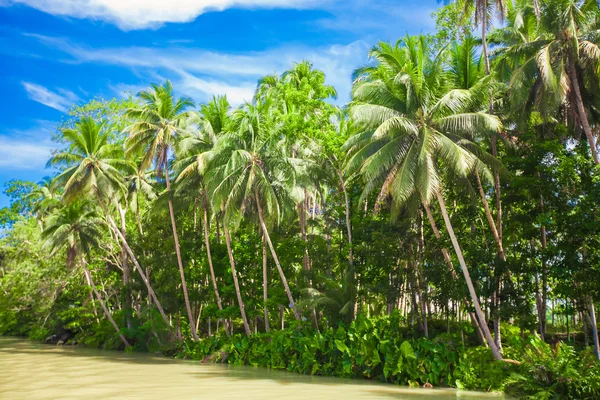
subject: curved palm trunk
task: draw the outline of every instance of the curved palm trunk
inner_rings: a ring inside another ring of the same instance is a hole
[[[128,261],[128,256],[127,251],[123,245],[121,251],[121,264],[123,272],[123,283],[125,290],[124,297],[125,295],[125,308],[127,329],[131,329],[132,323],[131,315],[132,305],[132,301],[130,287],[130,269]],[[120,228],[123,236],[126,237],[126,221],[125,219],[126,209],[119,204],[117,206],[119,214],[121,224]]]
[[[569,63],[569,76],[576,102],[576,106],[582,127],[586,136],[591,153],[595,164],[600,164],[600,160],[596,146],[596,143],[594,139],[584,106],[576,73],[576,69],[574,57],[570,54],[568,57]]]
[[[105,304],[101,296],[96,287],[90,272],[87,268],[85,260],[82,257],[82,268],[86,276],[87,281],[88,281],[102,308],[107,318],[118,334],[125,347],[130,347],[129,343],[122,333],[120,333],[120,329],[112,317]]]
[[[171,326],[170,320],[166,315],[159,300],[158,299],[145,273],[141,267],[138,261],[128,243],[126,239],[122,234],[103,202],[99,198],[99,202],[106,216],[109,223],[109,226],[114,233],[120,238],[123,245],[126,249],[136,269],[146,286],[150,296],[154,302],[162,317],[167,326]]]
[[[504,252],[502,240],[498,227],[495,222],[488,204],[480,177],[478,171],[475,169],[475,174],[478,186],[478,190],[481,198],[487,220],[493,235],[497,248],[498,257],[504,262],[507,260]],[[493,319],[494,335],[497,347],[502,352],[500,325],[500,289],[501,285],[500,282],[501,278],[499,269],[497,263],[496,263],[494,275],[494,289],[492,296],[491,307],[495,314]],[[499,205],[499,183],[495,191],[498,203]],[[498,223],[500,220],[500,214],[498,214]]]
[[[172,199],[169,196],[168,203],[172,228],[175,247],[176,254],[184,298],[191,333],[192,337],[195,341],[199,341],[195,326],[193,314],[191,308],[182,261],[179,241],[173,207]],[[170,196],[171,190],[170,180],[169,177],[168,168],[165,168],[165,174],[167,190]]]
[[[422,202],[423,205],[426,211],[427,216],[436,239],[441,239],[441,236],[434,219],[431,210],[429,206],[426,202]],[[472,312],[468,312],[469,316],[471,320],[472,324],[475,328],[481,343],[487,344],[486,340],[478,321],[476,315]],[[458,277],[455,270],[453,265],[448,251],[446,248],[442,247],[441,251],[451,274],[454,280],[458,281]],[[468,300],[464,300],[465,302]]]
[[[497,228],[496,222],[493,217],[487,201],[481,180],[478,172],[475,169],[475,174],[478,186],[478,190],[481,198],[487,220],[493,235],[494,239],[496,243],[498,255],[502,261],[506,261],[506,258],[501,237]]]
[[[236,294],[240,311],[242,318],[245,332],[247,336],[251,336],[251,331],[246,316],[244,303],[242,298],[236,271],[234,258],[231,245],[231,240],[228,229],[225,222],[223,225],[223,230],[224,234],[229,257]]]
[[[97,308],[94,302],[94,293],[92,292],[90,292],[90,299],[92,303],[93,307],[93,311],[95,318],[98,323],[100,322],[98,315]],[[84,274],[87,282],[90,287],[92,287],[92,283],[88,274]]]
[[[209,235],[209,226],[207,206],[206,197],[203,202],[203,216],[204,228],[203,226],[205,241],[206,249],[212,283],[218,308],[221,312],[223,309],[222,304],[219,292],[213,265],[211,251]],[[225,326],[227,335],[229,335],[229,330],[227,326]]]
[[[496,360],[502,360],[502,356],[496,345],[495,341],[492,337],[480,305],[479,300],[474,287],[461,250],[448,215],[443,197],[439,191],[436,195],[445,223],[462,270],[477,316],[489,346]]]
[[[273,245],[264,220],[263,211],[257,194],[255,194],[255,198],[258,210],[259,218],[260,222],[266,241],[269,246],[271,253],[277,267],[279,273],[291,307],[297,320],[301,320],[301,316],[297,309],[292,295],[286,278],[281,266],[277,255]]]

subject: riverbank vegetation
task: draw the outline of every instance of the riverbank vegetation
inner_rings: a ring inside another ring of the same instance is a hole
[[[304,373],[367,378],[397,383],[502,390],[521,396],[595,398],[600,392],[599,349],[595,307],[600,299],[600,260],[596,251],[600,237],[600,192],[597,137],[600,131],[600,14],[596,1],[549,0],[450,4],[435,12],[438,30],[433,35],[408,36],[373,46],[368,64],[355,69],[350,104],[335,107],[336,91],[308,61],[299,62],[283,73],[261,78],[252,101],[234,108],[219,94],[205,105],[177,95],[169,82],[153,86],[125,100],[95,100],[71,109],[55,135],[56,149],[48,163],[57,174],[39,183],[12,181],[5,188],[12,204],[0,211],[4,231],[0,244],[0,333],[43,339],[51,333],[69,331],[78,343],[98,347],[158,351],[177,356],[277,368]],[[498,29],[488,29],[495,12],[504,18]]]

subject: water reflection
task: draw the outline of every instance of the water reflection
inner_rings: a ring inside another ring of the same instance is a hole
[[[138,399],[287,399],[319,400],[348,399],[434,399],[438,400],[459,399],[502,398],[498,395],[439,389],[413,389],[364,381],[308,376],[259,368],[200,364],[196,362],[167,359],[145,354],[130,354],[73,347],[48,346],[18,339],[0,338],[0,399]]]

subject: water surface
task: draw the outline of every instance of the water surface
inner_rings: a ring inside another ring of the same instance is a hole
[[[0,399],[146,399],[276,399],[295,400],[380,399],[433,400],[502,398],[498,395],[445,389],[414,389],[359,380],[308,376],[259,368],[208,364],[157,357],[147,354],[129,354],[76,347],[44,345],[21,339],[0,338]]]

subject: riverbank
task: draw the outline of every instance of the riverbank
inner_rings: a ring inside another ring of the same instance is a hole
[[[577,352],[574,347],[561,342],[551,345],[534,335],[521,335],[518,330],[508,325],[504,326],[504,358],[520,361],[516,363],[495,361],[489,349],[476,344],[476,339],[468,324],[452,326],[451,333],[437,333],[433,338],[425,338],[406,328],[388,316],[368,319],[362,316],[349,325],[323,329],[319,332],[302,325],[268,333],[258,333],[246,338],[244,334],[205,336],[198,341],[165,340],[164,332],[161,346],[129,337],[137,350],[150,349],[172,359],[192,360],[204,364],[226,364],[232,366],[250,366],[311,376],[350,378],[357,381],[367,381],[394,384],[390,387],[452,388],[509,394],[518,398],[551,394],[564,398],[594,399],[600,397],[600,368],[590,350]],[[107,336],[101,343],[102,332],[85,331],[74,338],[84,345],[109,348],[120,343],[117,338]]]
[[[31,341],[4,337],[0,339],[0,366],[3,370],[3,378],[0,382],[0,397],[13,400],[28,399],[134,398],[155,399],[175,398],[182,399],[303,399],[314,400],[340,398],[351,400],[358,399],[426,399],[445,400],[458,399],[505,398],[500,395],[435,388],[431,389],[401,387],[371,382],[303,375],[269,369],[229,365],[204,364],[143,354],[91,349],[80,346],[54,346],[37,344]]]

